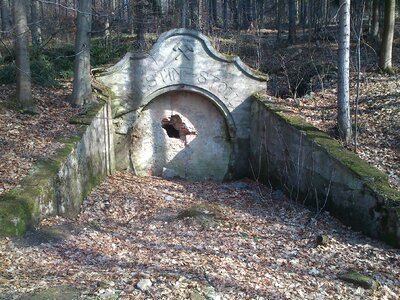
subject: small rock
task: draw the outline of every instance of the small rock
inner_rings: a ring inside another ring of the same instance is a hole
[[[309,273],[307,274],[311,275],[316,276],[320,274],[320,271],[318,269],[314,268],[313,268],[307,272]]]
[[[167,201],[171,201],[175,200],[175,197],[174,197],[170,195],[164,195],[164,200]]]
[[[148,290],[152,285],[152,283],[150,279],[144,278],[146,279],[142,279],[136,284],[138,285],[136,285],[139,290],[144,291]]]
[[[330,240],[329,236],[327,235],[318,235],[316,239],[316,242],[317,246],[324,246],[328,244]]]
[[[198,292],[196,291],[195,291],[191,293],[190,296],[190,300],[208,300],[205,297]]]
[[[212,286],[210,286],[203,289],[204,296],[205,295],[207,300],[219,300],[223,299],[221,297],[215,290]]]
[[[353,270],[349,270],[349,271],[343,274],[339,275],[339,279],[343,280],[344,281],[352,283],[358,286],[360,286],[366,289],[377,289],[379,284],[372,278],[368,276],[362,274]]]

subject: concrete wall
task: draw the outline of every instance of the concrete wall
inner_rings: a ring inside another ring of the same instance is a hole
[[[327,209],[345,224],[372,237],[384,240],[393,245],[400,247],[400,193],[389,188],[386,176],[360,159],[354,154],[346,150],[338,143],[303,120],[267,103],[267,98],[254,100],[252,107],[251,118],[252,122],[251,126],[252,130],[250,152],[251,162],[255,177],[266,183],[279,187],[293,200],[313,206],[318,210]]]
[[[22,180],[20,186],[0,197],[0,235],[10,236],[23,234],[29,228],[34,226],[43,218],[57,214],[70,217],[76,215],[79,211],[80,206],[90,189],[111,173],[114,167],[113,132],[110,105],[105,103],[89,107],[87,114],[76,118],[74,122],[81,124],[81,134],[64,141],[64,148],[60,149],[55,156],[48,160],[37,163],[29,175]]]

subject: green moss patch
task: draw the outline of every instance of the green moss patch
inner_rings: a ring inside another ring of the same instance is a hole
[[[30,217],[30,212],[28,208],[24,202],[18,201],[12,201],[8,200],[6,201],[0,201],[0,236],[19,236],[23,235],[30,225],[31,222]]]
[[[22,300],[38,300],[49,299],[66,300],[70,300],[79,299],[80,297],[80,291],[75,288],[71,286],[60,286],[56,287],[52,287],[45,290],[36,292],[22,296],[17,299]]]
[[[33,226],[37,222],[40,217],[40,209],[38,199],[43,203],[50,203],[54,201],[55,197],[55,192],[52,186],[61,165],[72,151],[78,141],[80,140],[81,136],[77,136],[64,140],[64,147],[58,150],[56,154],[50,159],[37,162],[29,174],[21,181],[20,186],[13,189],[7,193],[0,196],[0,236],[21,236],[28,228]]]
[[[79,114],[73,117],[69,120],[69,123],[73,124],[84,125],[90,125],[94,118],[105,104],[105,100],[101,100],[98,102],[93,102],[86,105],[82,108],[82,113]]]
[[[374,279],[368,276],[362,274],[358,272],[351,270],[343,274],[339,275],[339,278],[344,281],[360,286],[366,289],[377,289],[379,285],[378,284]]]

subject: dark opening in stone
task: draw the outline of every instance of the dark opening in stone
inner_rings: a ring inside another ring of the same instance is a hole
[[[179,131],[176,129],[175,129],[173,125],[169,124],[162,124],[162,128],[166,130],[167,134],[170,138],[175,138],[179,139],[180,137]]]

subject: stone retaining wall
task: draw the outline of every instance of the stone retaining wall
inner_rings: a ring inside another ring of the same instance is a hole
[[[252,173],[257,178],[264,182],[280,188],[292,199],[301,203],[314,206],[318,211],[326,209],[345,224],[372,237],[383,240],[395,246],[400,247],[400,193],[389,187],[386,175],[359,158],[353,153],[345,149],[335,140],[298,117],[273,105],[266,96],[257,95],[253,101],[251,117],[252,123],[252,130],[250,152]]]
[[[77,117],[73,121],[81,125],[81,134],[64,141],[64,147],[58,151],[56,155],[50,159],[36,164],[30,174],[23,179],[20,186],[0,197],[0,236],[10,236],[21,235],[28,229],[33,227],[43,218],[54,215],[59,215],[71,217],[79,213],[81,203],[91,189],[114,170],[114,152],[111,107],[103,102],[88,108],[86,114]]]

